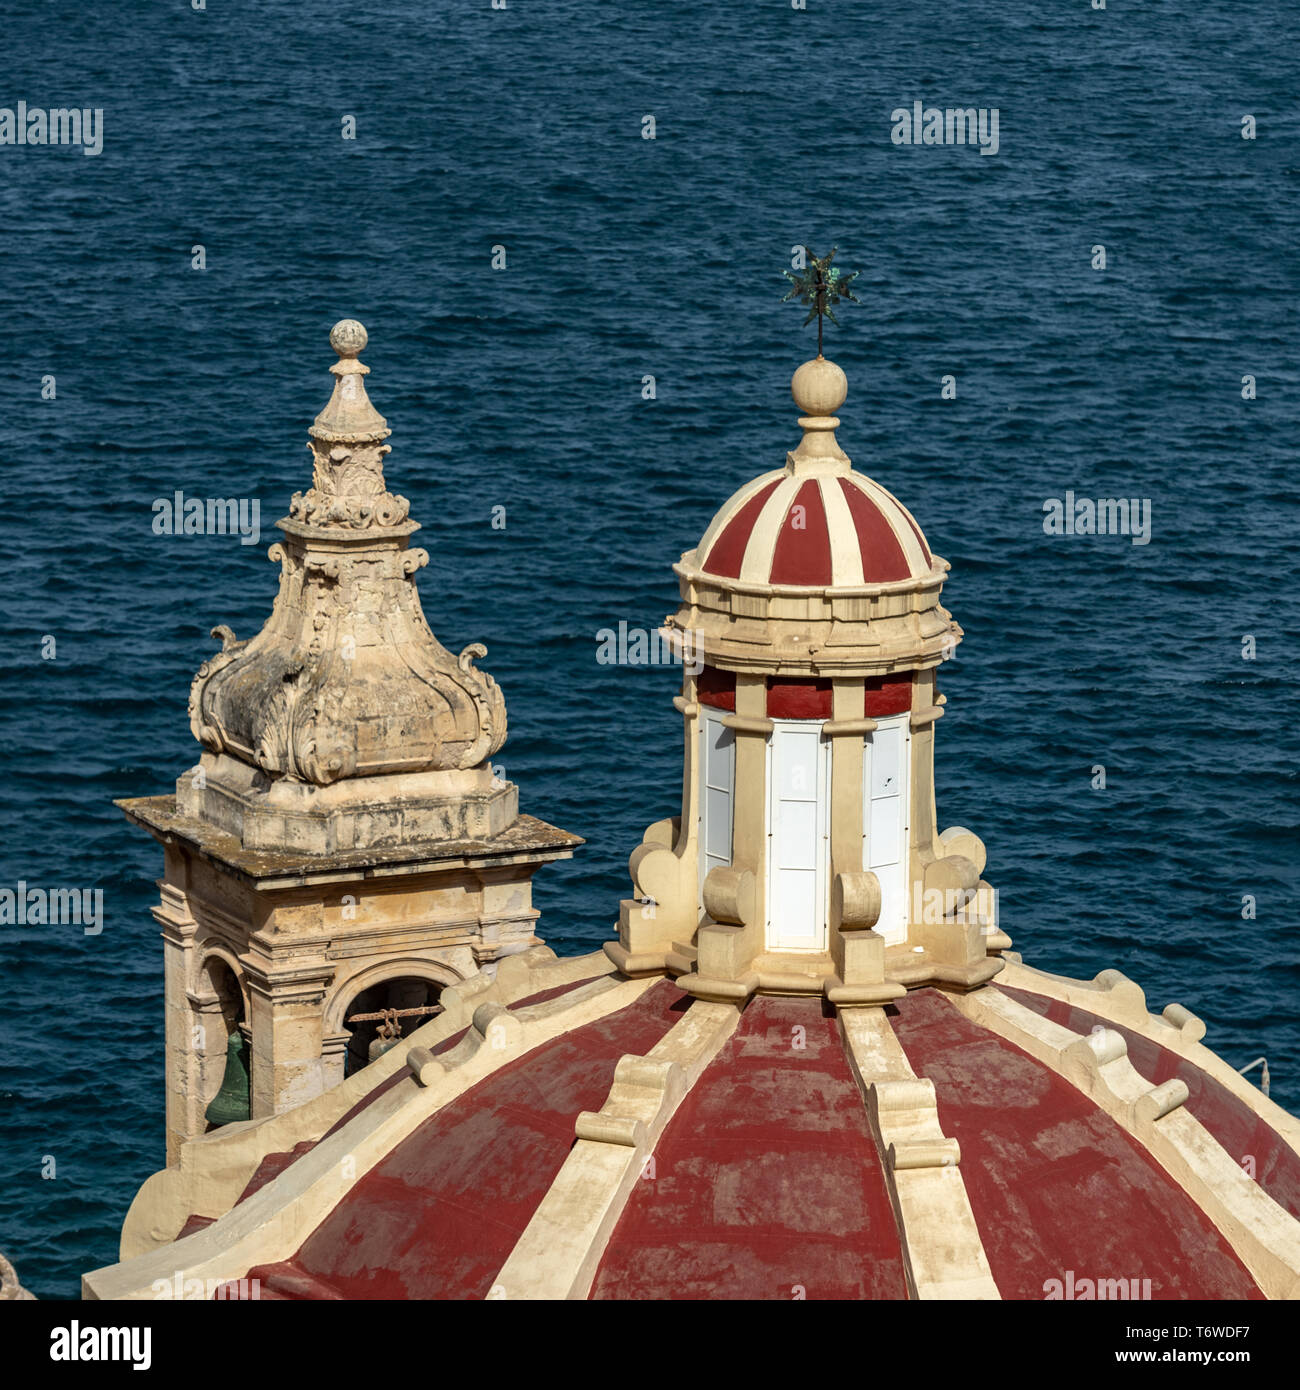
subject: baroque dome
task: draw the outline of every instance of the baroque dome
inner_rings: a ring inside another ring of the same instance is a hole
[[[839,365],[821,356],[803,363],[793,374],[790,391],[800,411],[801,438],[781,468],[770,470],[741,487],[721,506],[696,546],[682,554],[676,566],[682,605],[665,622],[665,636],[683,656],[729,672],[762,670],[774,675],[818,679],[865,670],[881,679],[929,668],[951,655],[963,632],[940,602],[949,562],[934,554],[912,513],[887,489],[855,468],[835,436],[848,383]]]
[[[1202,1043],[1205,1024],[1177,1002],[1153,1014],[1140,987],[1114,969],[1077,981],[1027,967],[1002,926],[980,836],[937,817],[935,731],[947,707],[937,676],[962,634],[940,600],[946,571],[903,506],[853,469],[834,438],[844,373],[819,356],[793,375],[803,437],[784,468],[741,489],[677,567],[682,603],[665,627],[683,650],[681,814],[661,805],[627,860],[633,894],[620,902],[616,937],[594,953],[561,959],[540,942],[506,834],[427,847],[443,866],[436,894],[425,869],[409,890],[366,861],[354,939],[329,887],[321,913],[322,957],[306,969],[297,935],[301,878],[283,878],[283,908],[248,950],[254,1064],[253,1119],[204,1132],[178,1130],[170,1164],[143,1185],[122,1228],[122,1263],[84,1276],[88,1298],[215,1297],[297,1299],[1283,1299],[1300,1297],[1300,1124]],[[315,1083],[346,1023],[380,1015],[321,1004],[339,958],[391,937],[395,952],[471,921],[483,928],[434,1002],[387,1011],[429,1019],[326,1089]],[[165,885],[160,918],[180,949],[197,915],[228,931],[228,896],[187,875]],[[527,874],[574,843],[528,829]],[[454,831],[489,791],[449,766],[460,808]],[[184,1054],[169,1118],[209,1075]],[[172,987],[169,1018],[221,999]],[[475,867],[478,905],[465,907],[462,866]],[[439,788],[419,783],[420,811],[427,826]],[[336,368],[361,401],[355,355]],[[281,1053],[282,1086],[257,1088]],[[264,1008],[273,975],[281,1012]],[[264,964],[263,940],[283,953]]]
[[[627,979],[601,954],[560,960],[543,947],[503,963],[494,982],[472,981],[443,993],[444,1013],[362,1072],[298,1110],[193,1146],[188,1164],[151,1179],[128,1217],[122,1248],[156,1249],[86,1279],[90,1296],[143,1297],[179,1268],[217,1296],[270,1299],[445,1298],[1252,1299],[1300,1293],[1300,1126],[1200,1043],[1204,1025],[1176,1004],[1152,1016],[1138,987],[1114,970],[1080,982],[1031,970],[1009,954],[999,984],[963,996],[923,987],[883,1009],[826,1011],[820,999],[756,995],[744,1008],[693,999],[667,979]]]
[[[697,548],[702,571],[711,575],[776,586],[846,587],[921,579],[933,570],[932,554],[914,518],[890,492],[863,475],[850,471],[842,475],[798,476],[788,467],[762,476],[737,492],[718,512]]]

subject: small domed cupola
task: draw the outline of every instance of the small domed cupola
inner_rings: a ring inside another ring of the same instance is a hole
[[[676,703],[685,723],[685,770],[682,815],[652,825],[629,862],[637,897],[623,905],[619,942],[606,948],[622,970],[672,972],[690,992],[705,998],[743,998],[756,991],[826,993],[836,1004],[881,1003],[925,982],[970,988],[996,975],[1009,940],[996,926],[982,843],[965,828],[938,829],[933,790],[933,732],[945,706],[934,677],[963,635],[939,599],[949,563],[933,554],[915,518],[888,490],[855,468],[835,436],[848,387],[842,368],[820,355],[797,369],[791,387],[803,436],[782,467],[752,480],[722,505],[698,545],[676,564],[682,603],[663,630],[686,664],[683,691]],[[829,257],[814,263],[825,287]],[[810,281],[808,302],[819,303],[817,281]]]

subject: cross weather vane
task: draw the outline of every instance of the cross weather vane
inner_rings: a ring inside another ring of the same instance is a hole
[[[828,317],[838,326],[832,306],[834,302],[841,300],[857,303],[862,302],[848,288],[859,272],[845,272],[831,265],[837,250],[834,246],[826,257],[816,258],[805,244],[806,267],[800,276],[788,271],[782,272],[794,287],[783,297],[782,302],[795,300],[811,306],[804,321],[805,325],[816,316],[818,333],[818,357],[822,357],[823,337],[823,320]]]

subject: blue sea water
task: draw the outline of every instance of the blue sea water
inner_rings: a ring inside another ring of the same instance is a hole
[[[481,639],[511,710],[504,762],[529,811],[588,838],[575,860],[540,873],[541,931],[559,951],[589,949],[610,935],[641,829],[677,808],[681,746],[672,672],[599,665],[595,633],[605,626],[652,627],[676,605],[672,565],[737,485],[780,462],[798,438],[787,378],[813,344],[779,277],[795,242],[837,246],[862,295],[827,341],[851,381],[839,437],[857,465],[900,495],[953,568],[945,599],[967,635],[947,674],[937,757],[939,817],[983,836],[1006,927],[1032,964],[1081,977],[1115,965],[1142,983],[1155,1009],[1176,998],[1205,1017],[1212,1046],[1236,1066],[1268,1054],[1276,1099],[1300,1109],[1300,974],[1291,904],[1297,870],[1296,592],[1300,135],[1283,6],[1216,3],[911,4],[556,0],[362,0],[331,7],[296,0],[10,4],[0,105],[103,107],[104,150],[0,147],[0,302],[5,504],[0,511],[0,884],[103,889],[104,928],[0,926],[0,1246],[39,1297],[75,1297],[79,1273],[116,1259],[117,1230],[136,1187],[163,1162],[161,948],[151,911],[162,852],[115,811],[112,798],[165,791],[194,759],[186,692],[218,621],[250,636],[268,613],[278,570],[236,537],[154,535],[152,500],[173,495],[258,497],[266,530],[310,477],[304,430],[329,394],[329,326],[352,315],[369,327],[370,395],[394,428],[388,478],[410,500],[432,560],[420,580],[430,624],[451,649]],[[1000,151],[892,145],[890,112],[918,101],[999,109]],[[1065,495],[1151,499],[1152,538],[1045,536],[1042,503]]]

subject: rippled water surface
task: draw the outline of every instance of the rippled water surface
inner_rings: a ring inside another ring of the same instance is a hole
[[[839,246],[861,290],[828,347],[851,378],[840,439],[857,464],[902,496],[953,569],[945,598],[967,635],[948,671],[937,767],[940,818],[983,836],[1006,927],[1033,964],[1082,977],[1115,965],[1142,982],[1155,1009],[1179,999],[1208,1020],[1210,1042],[1235,1066],[1267,1053],[1279,1101],[1300,1109],[1300,972],[1289,905],[1297,865],[1295,635],[1299,161],[1294,86],[1277,7],[947,4],[615,3],[569,0],[294,3],[47,3],[7,16],[3,105],[103,107],[104,151],[0,147],[0,321],[5,325],[0,752],[0,884],[102,888],[105,929],[0,926],[0,1245],[38,1296],[73,1297],[81,1271],[112,1261],[126,1205],[162,1159],[162,950],[150,910],[162,852],[115,811],[111,798],[164,791],[196,754],[185,715],[188,684],[221,621],[249,636],[268,614],[277,569],[237,538],[153,535],[151,501],[173,495],[259,497],[266,530],[309,476],[304,430],[329,393],[329,325],[355,315],[370,328],[371,395],[394,429],[388,475],[423,524],[425,610],[447,647],[483,640],[511,710],[504,762],[529,811],[588,837],[575,861],[541,871],[542,931],[561,952],[590,948],[610,934],[642,828],[676,808],[681,749],[672,673],[598,665],[595,634],[604,625],[654,626],[676,602],[672,565],[736,486],[782,461],[798,437],[787,379],[811,343],[778,278],[794,242]],[[891,145],[889,112],[914,101],[1000,110],[1000,152]],[[1046,537],[1041,505],[1065,494],[1150,498],[1153,539]]]

